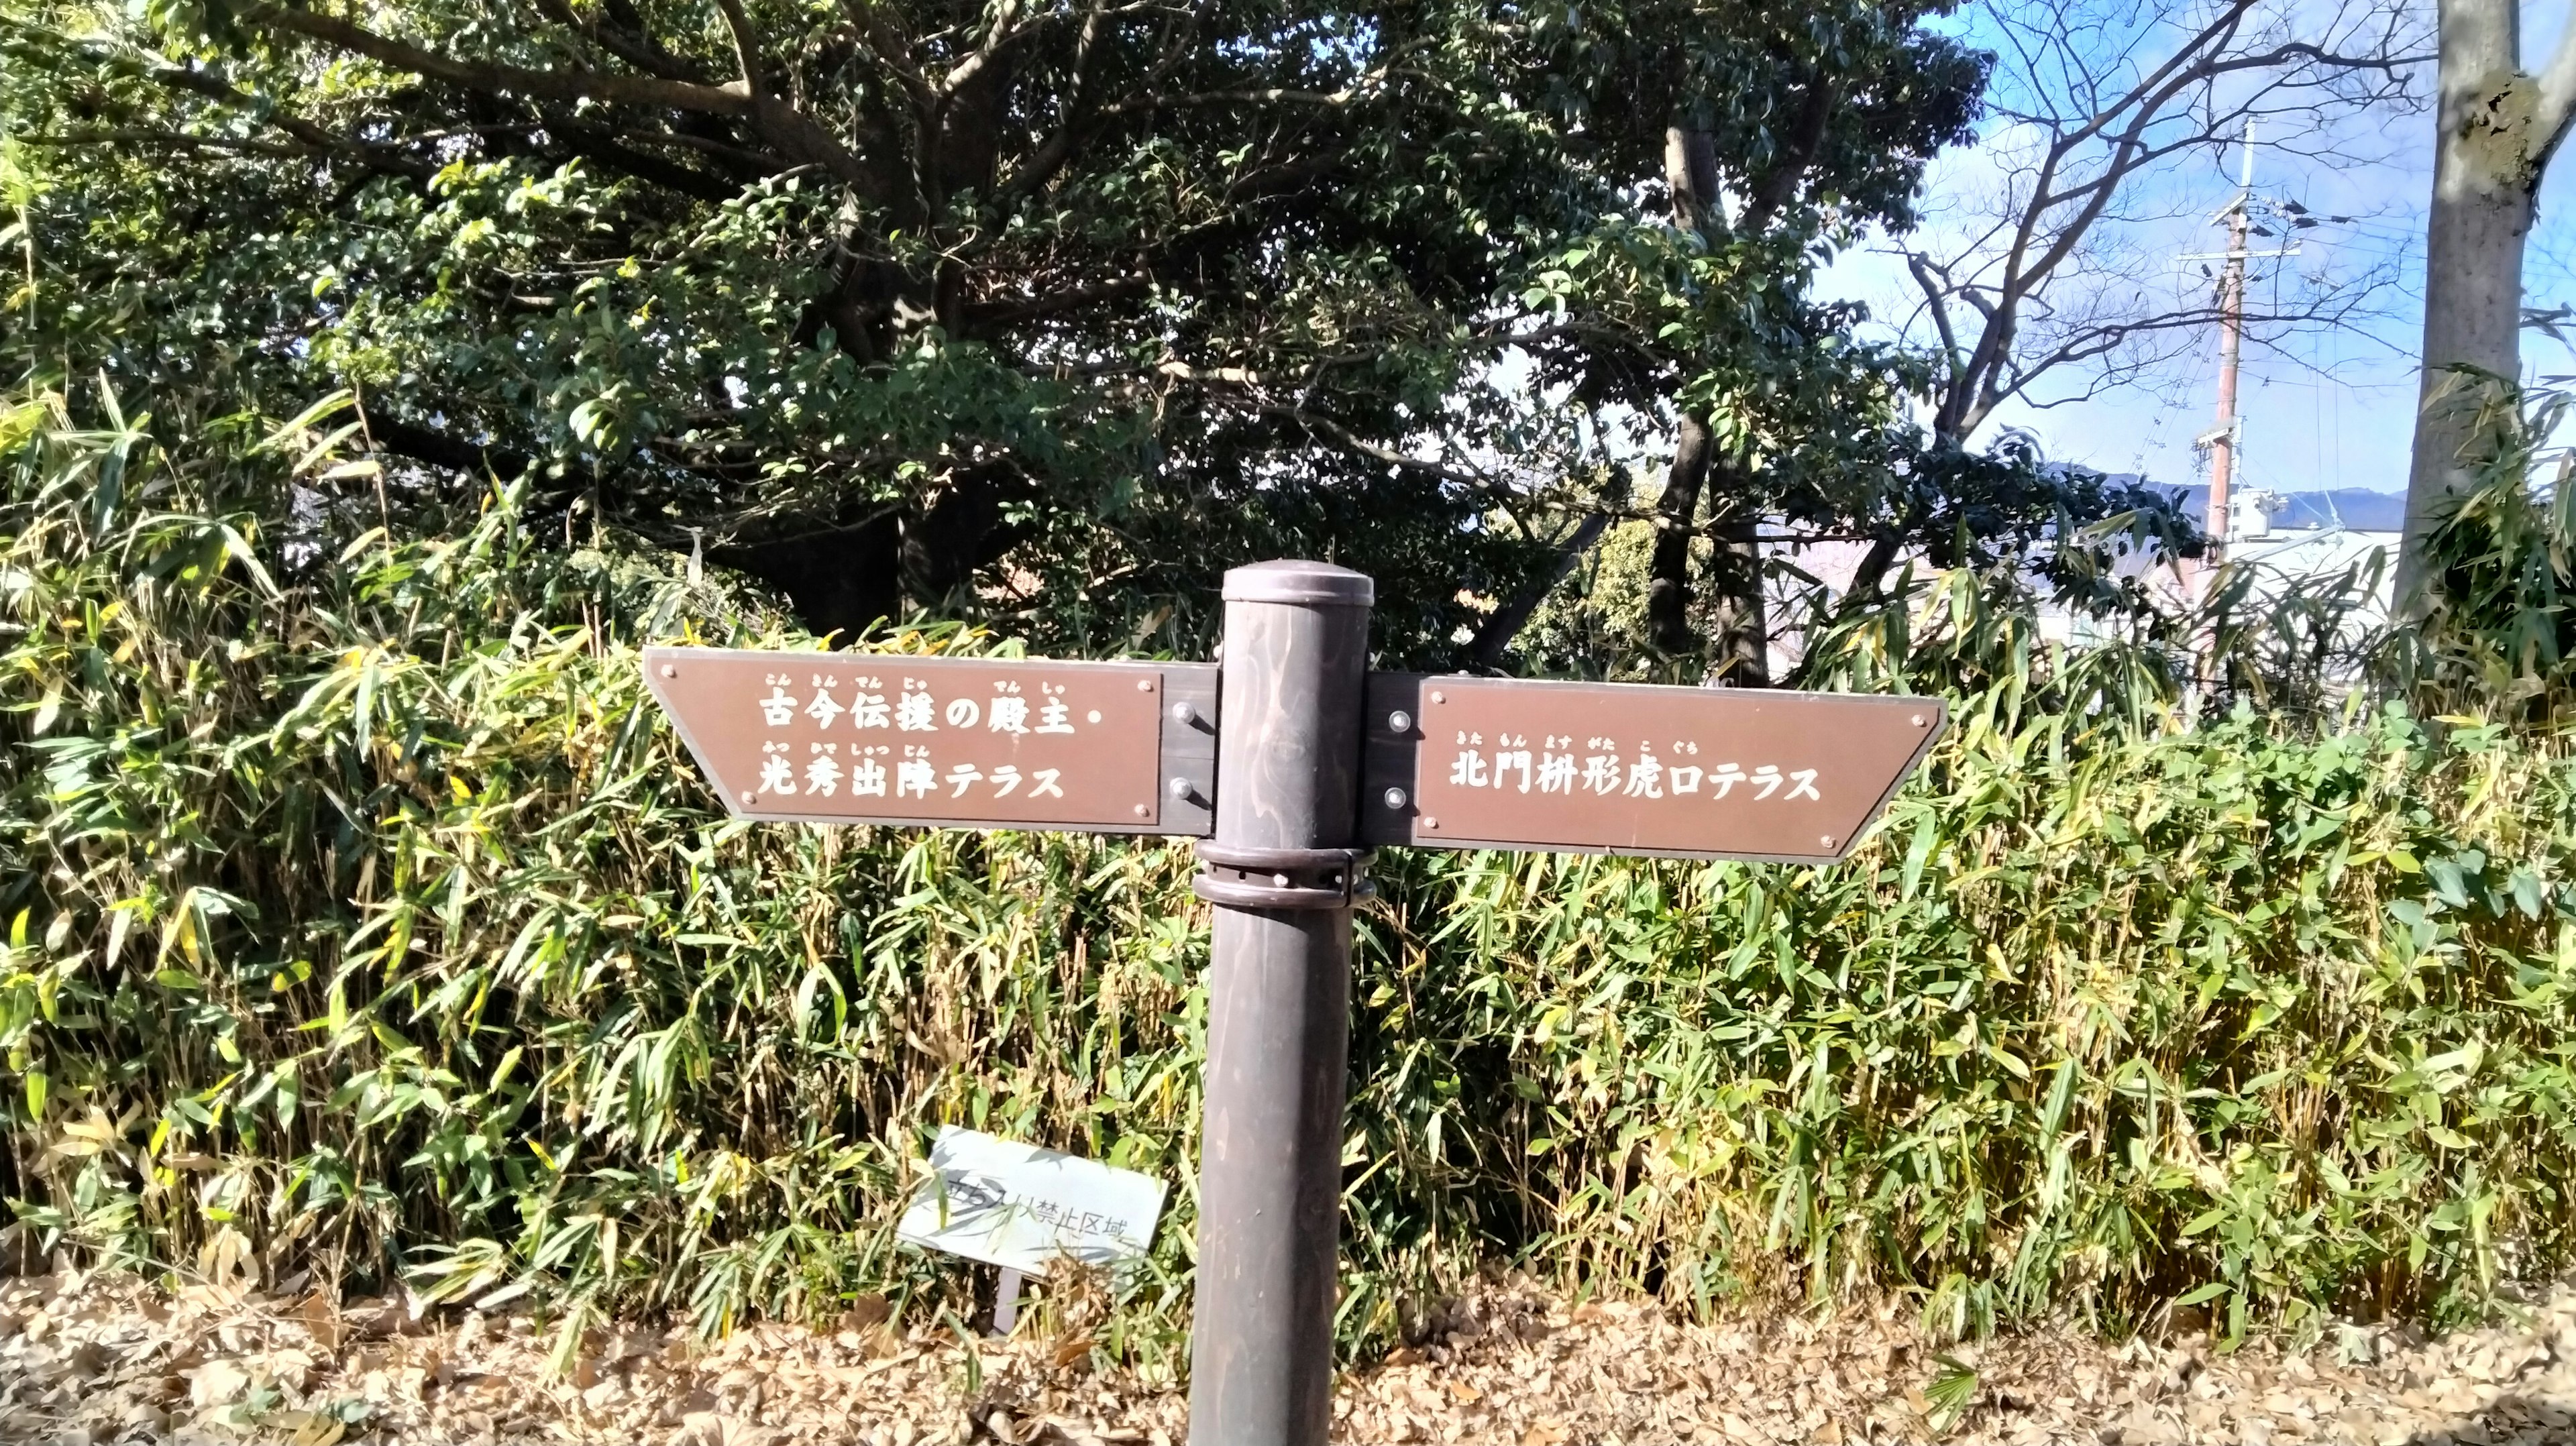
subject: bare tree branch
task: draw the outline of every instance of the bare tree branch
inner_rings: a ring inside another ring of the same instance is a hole
[[[1945,244],[1918,234],[1900,252],[1922,303],[1914,311],[1942,362],[1928,399],[1935,435],[1962,444],[2003,404],[2066,368],[2113,366],[2148,337],[2185,334],[2215,317],[2214,307],[2165,304],[2138,284],[2144,255],[2123,255],[2114,238],[2146,222],[2133,200],[2152,179],[2192,156],[2216,157],[2255,119],[2275,137],[2322,136],[2372,105],[2413,105],[2412,79],[2424,59],[2416,28],[2396,0],[2339,0],[2325,15],[2301,15],[2296,36],[2248,0],[2224,0],[2213,10],[2190,14],[2178,0],[2152,0],[2144,10],[2106,0],[2039,0],[1996,11],[1997,48],[2006,62],[1991,106],[1990,151],[2005,171],[1990,220]],[[2268,320],[2285,326],[2340,323],[2354,298],[2329,286],[2312,305],[2287,307]]]
[[[214,73],[175,66],[157,66],[150,71],[152,79],[163,86],[204,96],[232,107],[247,110],[315,152],[359,160],[388,171],[419,176],[433,174],[436,167],[385,145],[339,136],[310,121],[284,110],[264,105],[260,97],[242,91]],[[230,143],[201,139],[200,144],[223,145]],[[296,154],[290,148],[280,154]],[[251,149],[245,143],[235,148]]]
[[[752,99],[740,86],[713,86],[658,77],[636,77],[577,70],[534,70],[501,64],[459,61],[382,35],[336,17],[280,6],[253,11],[248,19],[325,42],[395,68],[479,92],[561,101],[595,100],[737,117],[749,115]]]
[[[638,69],[663,78],[693,82],[700,80],[688,66],[658,43],[624,4],[612,7],[612,23],[600,23],[583,18],[574,12],[567,0],[537,0],[540,11],[564,29],[581,35]],[[631,18],[634,22],[631,32],[625,22]]]
[[[736,56],[742,86],[756,100],[770,97],[776,94],[762,57],[759,36],[737,0],[718,0]]]
[[[2534,114],[2536,164],[2545,168],[2548,159],[2566,135],[2571,119],[2576,119],[2576,24],[2568,24],[2562,33],[2554,56],[2537,78]]]
[[[1830,77],[1820,76],[1809,86],[1786,151],[1757,187],[1737,225],[1748,234],[1760,232],[1787,201],[1795,195],[1799,183],[1826,138],[1837,93]]]
[[[1964,375],[1964,362],[1957,334],[1951,321],[1945,293],[1946,274],[1936,280],[1937,264],[1921,253],[1909,251],[1905,257],[1910,273],[1924,293],[1928,312],[1934,323],[1940,342],[1942,359],[1950,374],[1950,385],[1956,386]]]
[[[378,33],[339,18],[288,7],[270,6],[249,13],[251,21],[324,42],[398,69],[482,93],[567,102],[588,100],[696,113],[748,121],[790,159],[816,165],[866,195],[880,190],[866,163],[820,125],[786,102],[755,94],[747,81],[714,86],[656,76],[632,76],[577,69],[537,70],[497,63],[457,60]]]
[[[984,42],[942,78],[939,88],[943,93],[953,95],[991,63],[994,57],[1003,46],[1024,32],[1014,32],[1013,23],[1019,9],[1018,0],[1002,0],[995,10]]]

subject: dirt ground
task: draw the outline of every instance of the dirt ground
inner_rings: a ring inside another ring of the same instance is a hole
[[[901,1446],[1184,1441],[1185,1398],[1101,1363],[1087,1334],[1035,1330],[966,1348],[947,1330],[894,1331],[863,1307],[826,1332],[762,1324],[712,1346],[651,1329],[594,1332],[568,1377],[547,1371],[551,1339],[523,1317],[472,1314],[416,1321],[403,1306],[197,1287],[173,1296],[132,1283],[61,1276],[0,1281],[0,1442],[94,1446],[104,1442],[293,1443],[639,1442],[655,1446],[781,1446],[809,1442]],[[2278,1446],[2294,1443],[2576,1443],[2576,1289],[2561,1289],[2501,1326],[2427,1343],[2386,1331],[2339,1328],[2305,1353],[2258,1346],[2220,1355],[2198,1341],[2108,1347],[2068,1335],[2031,1335],[1936,1351],[1891,1310],[1680,1325],[1641,1305],[1573,1307],[1503,1285],[1451,1308],[1432,1341],[1342,1380],[1335,1399],[1337,1442],[1501,1442],[1516,1446],[1643,1446],[1647,1443],[2225,1443]]]

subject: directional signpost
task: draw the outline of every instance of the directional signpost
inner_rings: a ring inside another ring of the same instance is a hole
[[[1200,838],[1197,895],[1215,905],[1192,1362],[1191,1446],[1319,1446],[1326,1440],[1337,1258],[1351,923],[1374,846],[1481,848],[1829,862],[1841,859],[1944,727],[1939,700],[1376,673],[1366,670],[1370,578],[1323,563],[1273,561],[1227,573],[1224,664],[1104,663],[658,648],[645,651],[646,679],[735,815],[752,819],[1179,835]]]

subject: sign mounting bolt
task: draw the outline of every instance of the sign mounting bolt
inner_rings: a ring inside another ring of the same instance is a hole
[[[1423,816],[1420,821],[1423,828],[1427,830],[1436,830],[1440,826],[1437,818],[1429,816]]]
[[[666,679],[676,678],[676,665],[665,663],[660,666],[660,676]]]
[[[1400,735],[1410,732],[1414,722],[1412,715],[1407,711],[1399,709],[1390,712],[1387,716],[1386,723],[1390,733]]]
[[[1135,805],[1133,811],[1136,816],[1140,818],[1150,817],[1152,811],[1150,805],[1140,803]]]
[[[1166,789],[1169,796],[1176,800],[1187,800],[1193,792],[1193,786],[1187,778],[1175,776],[1167,781]]]
[[[1406,790],[1400,787],[1389,787],[1384,791],[1383,802],[1389,810],[1402,810],[1409,800]]]
[[[1830,835],[1821,836],[1820,842],[1823,847],[1830,850],[1836,846],[1836,840],[1834,836]]]
[[[1185,725],[1194,723],[1199,715],[1193,705],[1185,700],[1171,705],[1169,715],[1174,721]]]
[[[1445,692],[1435,691],[1430,694],[1430,701],[1435,704],[1444,704],[1446,700]]]
[[[756,794],[750,790],[743,790],[739,795],[740,801],[745,805],[753,804],[756,800]]]
[[[1911,717],[1911,725],[1917,728],[1922,728],[1926,726],[1927,721],[1925,717],[1919,713]]]
[[[1139,679],[1137,684],[1138,692],[1150,692],[1154,690],[1155,684],[1152,679]]]

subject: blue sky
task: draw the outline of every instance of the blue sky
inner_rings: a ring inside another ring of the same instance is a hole
[[[2255,338],[2246,348],[2238,400],[2245,427],[2244,477],[2252,486],[2287,491],[2341,486],[2403,491],[2416,384],[2414,354],[2421,326],[2422,228],[2430,178],[2433,120],[2428,110],[2353,116],[2336,139],[2344,157],[2331,163],[2305,159],[2302,145],[2257,144],[2254,185],[2257,194],[2296,199],[2318,214],[2353,218],[2304,232],[2301,256],[2268,267],[2294,266],[2333,276],[2383,273],[2368,316],[2351,327]],[[2034,431],[2051,457],[2178,484],[2204,479],[2191,442],[2214,424],[2218,339],[2214,330],[2137,381],[2050,409],[2009,402],[1979,436],[2009,424]],[[2197,277],[2171,260],[2181,252],[2220,250],[2224,234],[2205,219],[2234,195],[2234,153],[2223,171],[2204,160],[2155,177],[2147,216],[2125,225],[2118,241],[2136,259],[2136,286],[2175,294]],[[2528,306],[2576,302],[2576,163],[2562,158],[2546,184],[2524,276]],[[1826,295],[1866,301],[1884,325],[1904,321],[1918,296],[1887,240],[1874,237],[1837,258],[1822,278]],[[1956,233],[1997,166],[1983,144],[1944,156],[1927,180],[1923,240]],[[2576,373],[2576,354],[2534,331],[2525,340],[2526,373]],[[2527,10],[2525,67],[2543,64],[2558,24],[2555,6]],[[2057,397],[2083,391],[2084,377],[2067,377],[2052,390]],[[2260,269],[2254,285],[2273,284]],[[2429,66],[2418,86],[2430,90]]]

